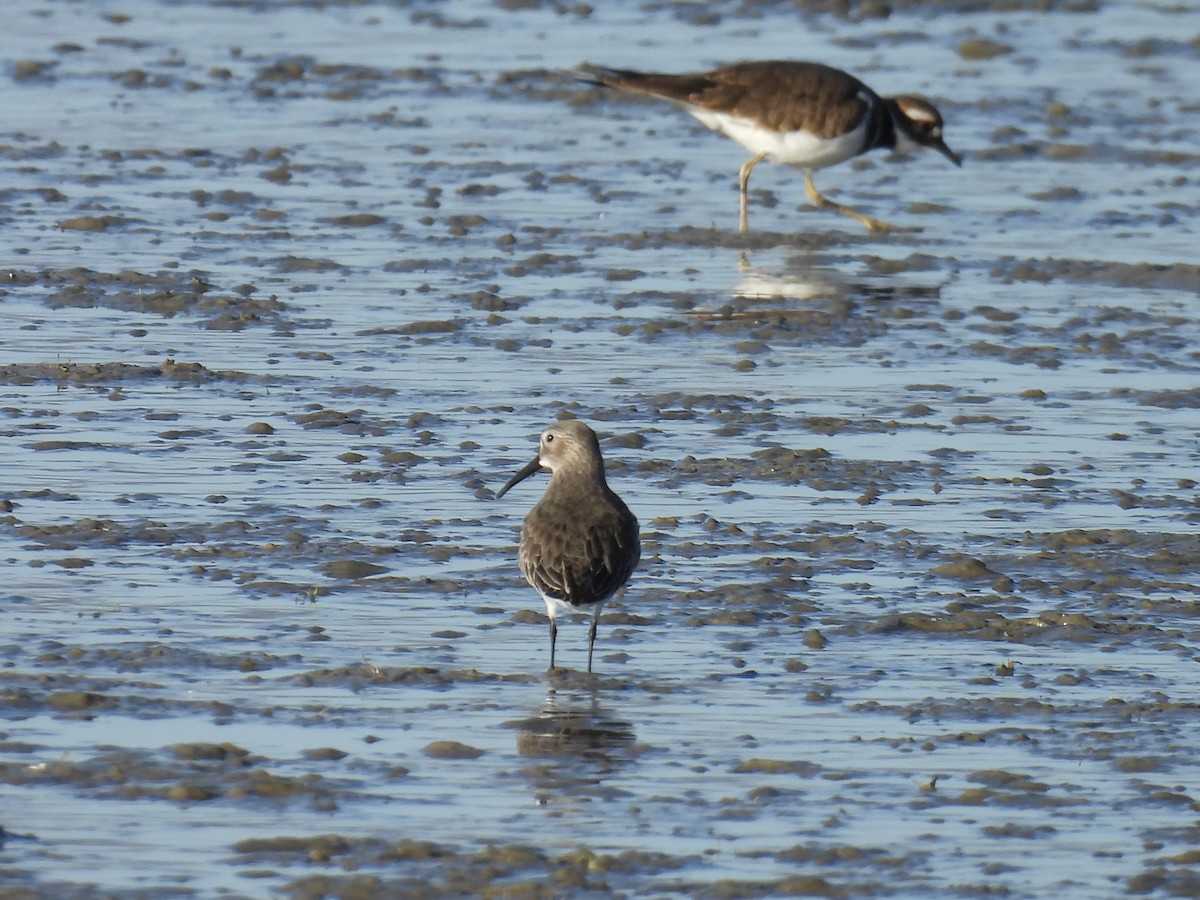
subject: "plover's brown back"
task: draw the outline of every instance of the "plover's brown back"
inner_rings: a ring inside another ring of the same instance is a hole
[[[582,65],[576,71],[584,80],[620,90],[662,98],[677,103],[709,127],[735,140],[754,154],[739,170],[740,230],[748,230],[747,198],[749,173],[763,158],[800,168],[805,174],[807,196],[815,205],[851,216],[871,230],[889,230],[893,226],[827,199],[814,187],[812,172],[878,148],[907,150],[922,146],[939,151],[957,166],[962,160],[944,143],[942,116],[930,102],[914,96],[881,97],[855,77],[839,69],[819,63],[775,60],[742,62],[699,73],[667,74]]]

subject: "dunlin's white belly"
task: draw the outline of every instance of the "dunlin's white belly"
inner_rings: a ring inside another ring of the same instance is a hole
[[[562,599],[551,597],[545,594],[541,594],[547,610],[547,614],[550,619],[556,619],[559,612],[576,613],[588,613],[598,616],[599,609],[603,607],[603,600],[600,604],[574,605]]]
[[[776,132],[765,129],[747,120],[722,113],[687,107],[688,111],[708,127],[724,134],[756,154],[765,152],[771,160],[805,169],[816,170],[842,162],[860,153],[865,139],[867,115],[853,131],[834,139],[821,139],[804,131]]]

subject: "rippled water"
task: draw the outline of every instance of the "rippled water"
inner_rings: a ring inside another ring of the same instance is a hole
[[[9,578],[0,592],[0,884],[46,896],[428,896],[507,891],[513,896],[1171,896],[1195,894],[1197,442],[1199,405],[1195,15],[1185,6],[1062,4],[1051,10],[895,3],[889,16],[795,4],[174,3],[17,2],[5,10],[1,214],[10,246],[2,289],[0,551]],[[580,88],[560,71],[583,61],[671,70],[769,56],[818,59],[853,70],[880,91],[924,92],[939,103],[961,170],[932,153],[902,161],[880,154],[818,174],[822,191],[918,233],[866,236],[853,221],[807,207],[797,173],[763,164],[752,181],[751,234],[736,234],[738,149],[671,108]],[[643,565],[600,624],[596,678],[585,676],[586,623],[565,623],[552,676],[541,604],[515,568],[517,528],[545,482],[530,480],[496,503],[492,494],[532,453],[541,427],[569,413],[601,431],[612,482],[643,522]]]

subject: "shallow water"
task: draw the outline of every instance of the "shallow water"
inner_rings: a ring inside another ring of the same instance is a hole
[[[514,896],[1167,896],[1195,894],[1197,441],[1199,405],[1195,18],[1182,6],[1065,4],[1052,10],[896,3],[889,18],[793,4],[159,3],[16,2],[6,10],[2,218],[9,237],[0,382],[3,657],[0,736],[0,886],[44,896],[428,896],[508,891]],[[905,162],[879,154],[817,175],[823,191],[918,233],[866,236],[853,221],[807,207],[797,174],[764,164],[753,175],[749,235],[736,234],[738,148],[668,107],[582,89],[559,72],[581,61],[671,69],[768,56],[817,58],[855,71],[880,91],[924,91],[940,104],[961,171],[931,153]],[[514,564],[517,528],[542,486],[533,479],[495,503],[492,494],[533,453],[539,429],[562,413],[587,419],[603,434],[611,481],[643,522],[643,565],[601,622],[595,679],[584,675],[586,624],[566,622],[551,677],[544,617]]]

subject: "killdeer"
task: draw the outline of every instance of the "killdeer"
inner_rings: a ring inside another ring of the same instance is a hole
[[[732,138],[753,153],[739,170],[740,231],[748,230],[747,187],[750,173],[759,162],[768,158],[803,170],[807,196],[815,206],[832,209],[856,219],[872,231],[892,230],[894,226],[827,199],[816,189],[811,173],[881,147],[906,152],[919,147],[935,148],[958,167],[962,160],[943,140],[943,120],[937,109],[925,99],[909,95],[881,97],[851,74],[820,63],[783,61],[750,61],[692,74],[661,74],[585,65],[575,71],[586,82],[674,101],[707,126]]]
[[[602,607],[629,579],[641,558],[638,520],[607,484],[601,452],[595,432],[579,420],[564,420],[551,425],[541,435],[538,455],[507,482],[497,494],[497,500],[518,483],[540,470],[549,470],[551,477],[543,496],[523,521],[518,557],[520,568],[527,581],[541,594],[549,620],[551,670],[555,669],[556,615],[560,610],[575,611],[591,610],[592,616],[588,639],[588,671],[592,672],[592,659],[598,621]]]

